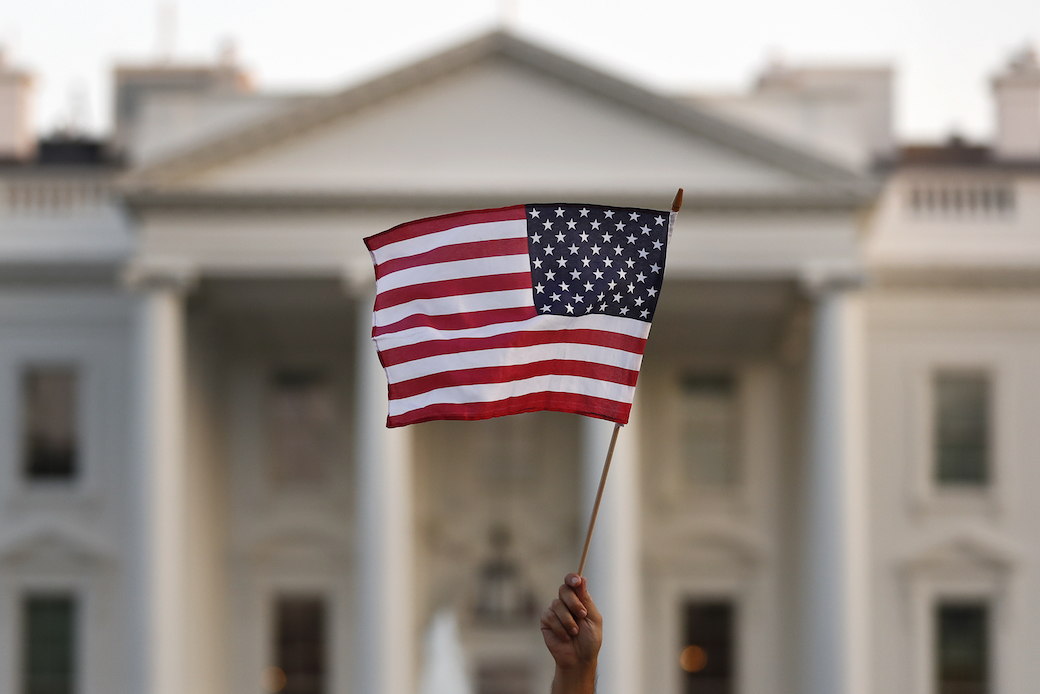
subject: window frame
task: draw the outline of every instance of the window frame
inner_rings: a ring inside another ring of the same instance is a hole
[[[52,360],[21,361],[16,368],[17,405],[18,409],[17,419],[18,451],[16,462],[18,476],[25,486],[39,488],[49,487],[58,488],[76,488],[84,476],[84,464],[86,456],[86,438],[84,418],[88,415],[88,408],[84,406],[85,394],[85,375],[82,363],[76,360]],[[41,371],[49,369],[71,371],[75,381],[74,404],[74,424],[75,452],[72,471],[70,475],[62,477],[35,477],[30,472],[26,435],[28,406],[26,388],[28,375],[33,371]]]

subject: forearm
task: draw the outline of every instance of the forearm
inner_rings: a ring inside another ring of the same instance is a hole
[[[550,694],[594,694],[597,662],[593,661],[569,668],[563,668],[557,666]]]

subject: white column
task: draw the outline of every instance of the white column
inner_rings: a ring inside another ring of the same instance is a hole
[[[415,639],[413,560],[412,440],[410,427],[387,429],[387,382],[371,338],[371,321],[374,293],[370,293],[359,304],[357,335],[357,394],[356,465],[359,519],[358,525],[360,602],[359,607],[358,660],[359,694],[410,694],[415,691]]]
[[[642,682],[642,589],[641,582],[642,560],[640,537],[640,497],[637,408],[633,407],[630,423],[620,429],[585,570],[590,592],[604,616],[604,639],[599,659],[597,693],[602,694],[640,694]],[[582,541],[601,476],[602,468],[614,425],[606,421],[584,417],[582,430],[583,482],[583,508]]]
[[[864,321],[862,299],[853,288],[822,287],[816,297],[811,368],[806,513],[805,621],[806,675],[804,691],[808,694],[865,694],[869,691],[868,550],[865,415],[866,411]]]
[[[136,346],[135,456],[133,461],[134,539],[132,574],[131,645],[135,666],[131,691],[147,694],[183,694],[185,669],[185,548],[184,379],[185,369],[183,296],[177,284],[142,288],[138,304]]]

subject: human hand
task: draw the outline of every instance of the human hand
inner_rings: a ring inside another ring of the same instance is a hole
[[[570,572],[559,590],[559,597],[541,614],[541,630],[546,645],[556,662],[558,672],[591,668],[594,674],[596,662],[602,641],[602,618],[587,589],[587,579]]]

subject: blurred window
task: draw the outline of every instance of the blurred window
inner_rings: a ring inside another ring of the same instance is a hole
[[[482,663],[477,670],[476,694],[533,694],[531,666],[524,662],[506,661]]]
[[[23,656],[24,660],[23,681],[23,694],[75,694],[75,633],[76,609],[75,600],[68,596],[32,596],[25,599],[23,605]]]
[[[326,689],[325,681],[326,643],[326,604],[324,598],[311,596],[283,596],[278,599],[276,605],[276,664],[284,674],[285,686],[280,690],[280,694],[323,694]]]
[[[78,472],[79,438],[77,415],[79,380],[76,369],[66,366],[33,366],[25,369],[22,374],[23,440],[23,471],[30,480],[66,480],[74,478]]]
[[[934,379],[935,425],[935,456],[937,481],[942,484],[963,485],[983,485],[988,483],[990,383],[986,374],[978,372],[950,372],[939,372]]]
[[[988,642],[987,607],[983,604],[962,604],[953,603],[938,605],[936,613],[938,681],[938,694],[985,694],[989,693],[988,674],[989,646]]]
[[[737,449],[738,419],[736,391],[734,379],[729,375],[687,377],[683,383],[681,421],[681,446],[686,479],[693,484],[708,486],[731,486],[738,482],[739,475]]]
[[[283,486],[316,486],[328,480],[331,461],[335,453],[336,416],[334,395],[330,382],[321,371],[309,369],[283,369],[275,372],[270,380],[268,403],[268,433],[271,474],[276,485]]]
[[[734,690],[734,608],[730,601],[692,601],[685,606],[683,634],[685,638],[679,657],[679,665],[683,672],[682,694],[731,694]]]

